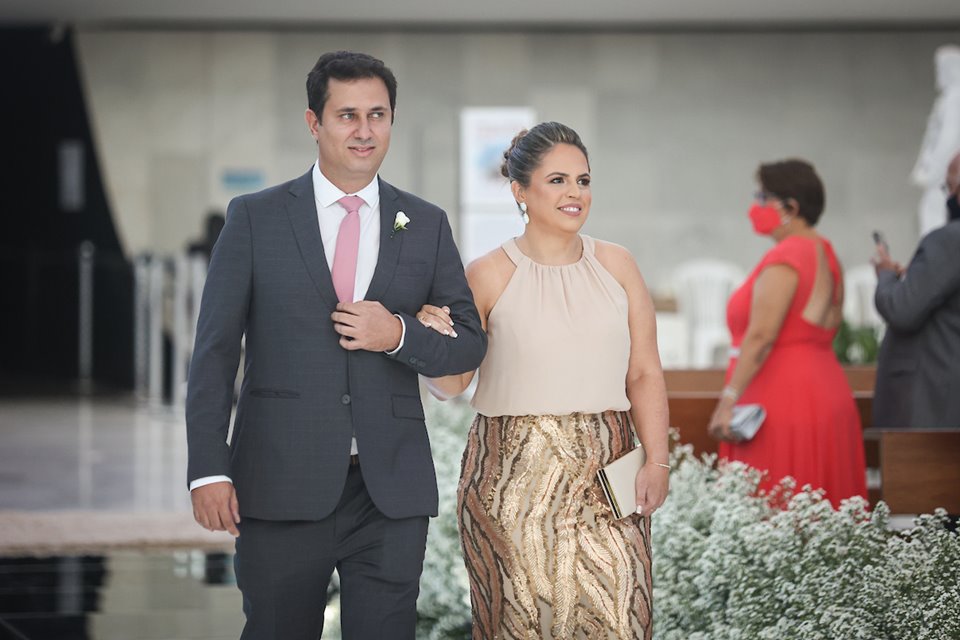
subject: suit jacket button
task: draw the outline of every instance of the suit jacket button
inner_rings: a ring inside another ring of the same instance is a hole
[[[341,403],[344,405],[349,405],[351,401],[351,396],[348,394],[343,394],[341,397]]]

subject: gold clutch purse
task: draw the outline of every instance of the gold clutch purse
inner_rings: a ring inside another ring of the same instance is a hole
[[[637,474],[645,462],[645,454],[643,446],[639,445],[633,450],[598,470],[597,475],[606,498],[616,519],[621,519],[636,513],[636,496],[635,483]]]

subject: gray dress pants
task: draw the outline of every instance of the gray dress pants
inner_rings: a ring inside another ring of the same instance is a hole
[[[322,634],[327,591],[334,567],[339,573],[341,589],[341,627],[344,640],[415,640],[416,604],[427,536],[428,517],[388,519],[375,507],[365,487],[360,466],[351,466],[340,502],[332,514],[322,521],[274,521],[242,518],[236,543],[235,570],[247,620],[240,640],[317,640]]]

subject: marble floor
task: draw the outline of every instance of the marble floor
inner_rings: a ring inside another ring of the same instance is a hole
[[[186,489],[186,450],[184,421],[180,410],[142,405],[127,395],[95,398],[73,398],[69,397],[0,399],[0,509],[37,510],[77,509],[159,511],[189,510],[189,495]]]
[[[117,512],[190,510],[186,484],[186,445],[182,410],[144,405],[127,395],[78,397],[60,396],[0,397],[0,510],[34,511],[87,510]],[[0,557],[0,640],[216,640],[239,637],[243,622],[240,596],[234,582],[232,554],[223,552],[133,550],[97,555],[45,557]],[[328,609],[329,620],[323,638],[339,638],[335,601]]]
[[[154,639],[238,639],[243,623],[239,595],[235,585],[230,554],[183,551],[162,553],[119,552],[104,556],[20,558],[0,558],[0,638],[60,640],[113,639],[119,640]]]

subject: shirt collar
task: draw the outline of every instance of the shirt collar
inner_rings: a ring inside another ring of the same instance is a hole
[[[379,202],[379,185],[378,176],[374,176],[373,180],[360,190],[353,194],[345,193],[328,180],[319,169],[319,162],[315,162],[313,167],[312,174],[315,197],[316,201],[321,208],[326,208],[332,206],[341,198],[347,195],[355,195],[360,196],[371,210],[375,209]]]

